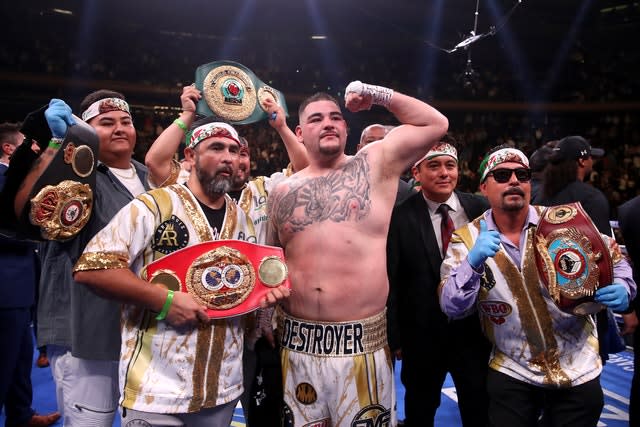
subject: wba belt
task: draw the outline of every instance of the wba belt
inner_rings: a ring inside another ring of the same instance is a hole
[[[30,190],[28,200],[24,200],[25,204],[17,207],[21,212],[18,219],[23,233],[30,238],[65,241],[75,237],[89,221],[92,212],[99,140],[95,130],[75,115],[76,124],[69,127],[61,146],[56,153],[54,158]]]
[[[550,295],[559,308],[566,312],[578,315],[594,314],[605,307],[593,301],[593,295],[598,288],[611,284],[613,280],[613,263],[608,248],[594,224],[578,202],[545,208],[542,213],[535,235],[535,255],[539,274]]]
[[[263,105],[264,99],[269,98],[282,107],[288,117],[288,112],[283,93],[267,85],[258,78],[250,69],[243,65],[232,61],[217,61],[198,66],[195,76],[195,86],[203,92],[203,97],[197,104],[197,113],[206,116],[216,115],[226,121],[236,124],[247,124],[256,122],[267,118],[267,114]]]
[[[386,311],[362,320],[342,322],[320,322],[301,319],[288,315],[278,308],[278,330],[281,335],[280,340],[283,347],[293,351],[318,356],[336,357],[372,353],[382,348],[387,344],[386,325]]]
[[[142,270],[141,277],[149,282],[160,284],[175,291],[189,292],[200,303],[206,306],[209,318],[221,318],[245,314],[258,308],[261,301],[272,288],[282,285],[290,288],[287,269],[282,248],[260,245],[234,240],[218,240],[193,245],[176,251],[149,264]]]

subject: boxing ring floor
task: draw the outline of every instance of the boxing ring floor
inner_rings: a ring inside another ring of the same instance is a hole
[[[631,379],[633,374],[633,354],[630,350],[621,353],[610,355],[610,359],[605,366],[601,378],[601,383],[604,391],[605,405],[598,426],[623,427],[628,425],[629,392]],[[45,414],[56,410],[55,392],[51,373],[49,368],[38,368],[34,366],[32,373],[33,393],[33,407],[37,412]],[[448,375],[442,390],[442,403],[436,414],[436,426],[452,427],[461,426],[460,418],[457,408],[457,396],[451,379]],[[397,361],[396,366],[396,372],[395,376],[397,393],[397,407],[399,419],[404,418],[404,407],[403,403],[404,389],[399,378],[399,371],[401,367],[401,361]],[[244,427],[245,423],[242,410],[239,406],[235,412],[231,427]],[[0,426],[4,424],[5,419],[3,412],[0,416]],[[120,423],[117,419],[112,426],[120,427]],[[62,420],[53,425],[62,426]]]

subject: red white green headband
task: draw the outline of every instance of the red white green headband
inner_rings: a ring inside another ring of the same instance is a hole
[[[220,122],[211,122],[203,125],[196,128],[191,134],[190,140],[188,144],[188,148],[194,148],[201,142],[206,139],[213,137],[222,137],[231,139],[243,147],[243,145],[240,141],[237,131],[233,127],[226,123]]]
[[[417,161],[414,165],[415,168],[423,161],[432,159],[439,156],[449,156],[453,158],[457,163],[458,159],[457,154],[457,150],[452,145],[445,142],[438,142],[432,149],[427,152],[427,154]]]
[[[484,181],[489,173],[499,165],[503,163],[511,162],[518,163],[529,169],[529,160],[523,152],[514,148],[505,148],[490,154],[486,159],[486,164],[484,161],[484,169],[481,170],[481,177],[480,182]]]

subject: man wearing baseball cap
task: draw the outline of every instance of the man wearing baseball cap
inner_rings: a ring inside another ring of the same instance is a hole
[[[584,182],[589,176],[593,167],[594,159],[604,155],[604,149],[594,148],[581,136],[567,136],[559,141],[548,158],[549,163],[545,169],[543,177],[543,186],[531,203],[546,206],[551,206],[575,202],[580,202],[585,210],[601,233],[611,235],[611,228],[609,224],[610,214],[609,202],[602,191]]]

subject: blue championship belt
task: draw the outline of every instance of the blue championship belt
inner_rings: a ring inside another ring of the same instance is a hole
[[[23,230],[29,238],[64,241],[71,239],[80,232],[90,219],[93,206],[93,190],[96,180],[96,171],[99,141],[94,129],[79,118],[74,116],[77,125],[69,127],[61,146],[57,151],[53,159],[30,190],[28,201],[21,209],[21,214],[18,219]]]
[[[198,66],[195,76],[195,85],[203,94],[202,99],[198,102],[196,112],[201,115],[208,116],[217,116],[230,123],[237,124],[247,124],[256,122],[267,118],[267,113],[263,105],[265,99],[270,98],[283,108],[288,118],[288,112],[283,94],[279,91],[262,82],[251,70],[239,63],[230,61],[218,61]]]
[[[576,315],[594,314],[605,307],[593,300],[594,293],[599,288],[611,284],[613,279],[613,263],[608,248],[594,224],[578,202],[549,207],[542,212],[535,236],[535,256],[539,274],[552,299],[561,310]]]

